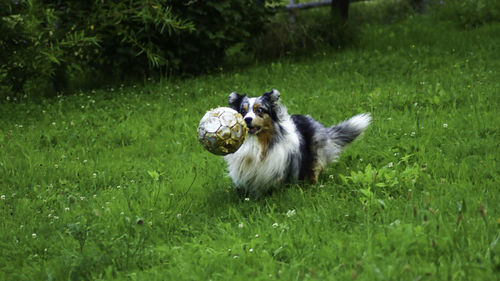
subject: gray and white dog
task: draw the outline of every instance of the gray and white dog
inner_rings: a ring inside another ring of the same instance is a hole
[[[275,89],[258,97],[250,97],[233,92],[229,96],[229,106],[242,114],[248,128],[248,135],[241,147],[234,153],[225,156],[230,177],[238,190],[246,196],[259,196],[282,184],[304,180],[316,183],[320,172],[329,163],[335,161],[345,146],[357,138],[370,124],[371,116],[367,113],[357,115],[332,127],[326,127],[309,116],[297,115],[289,115],[285,106],[280,103],[280,93]]]

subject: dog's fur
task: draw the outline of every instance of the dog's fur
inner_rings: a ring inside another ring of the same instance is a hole
[[[305,180],[316,184],[320,171],[329,163],[335,161],[345,145],[356,139],[366,128],[370,124],[371,118],[369,114],[360,114],[353,117],[332,127],[325,127],[310,116],[296,115],[289,115],[286,108],[280,102],[280,93],[275,89],[258,97],[251,98],[234,92],[229,95],[229,106],[242,114],[249,130],[246,139],[240,148],[234,153],[225,156],[230,177],[238,190],[246,196],[258,196],[284,183]]]

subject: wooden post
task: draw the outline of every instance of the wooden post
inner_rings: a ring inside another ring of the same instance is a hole
[[[340,23],[345,24],[348,18],[349,0],[333,0],[331,3],[331,13],[334,20],[339,22]]]

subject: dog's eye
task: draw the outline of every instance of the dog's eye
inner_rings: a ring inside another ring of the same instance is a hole
[[[241,108],[240,112],[243,116],[244,115],[247,113],[245,109],[243,108]]]
[[[254,111],[258,114],[260,114],[264,113],[264,110],[263,109],[259,107],[260,108],[258,108]]]

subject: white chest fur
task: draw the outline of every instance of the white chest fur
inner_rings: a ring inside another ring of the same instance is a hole
[[[266,153],[262,156],[262,148],[256,136],[248,136],[242,146],[234,153],[224,157],[228,165],[229,174],[237,188],[241,188],[251,193],[258,193],[281,183],[286,180],[288,176],[297,177],[296,172],[299,159],[297,159],[299,152],[299,139],[293,124],[287,122],[286,135],[280,140],[272,145]]]

